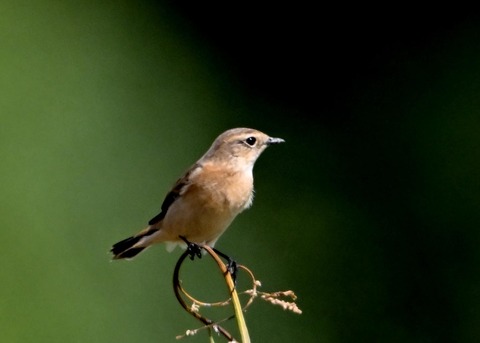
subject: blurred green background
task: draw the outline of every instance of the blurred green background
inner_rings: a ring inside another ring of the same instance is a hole
[[[180,251],[169,254],[161,246],[150,249],[132,262],[110,262],[108,251],[111,244],[139,230],[157,212],[165,194],[177,177],[207,149],[216,135],[231,127],[248,126],[285,139],[287,144],[268,149],[255,166],[256,196],[253,208],[241,215],[216,246],[253,270],[266,291],[294,289],[303,314],[299,316],[260,302],[254,304],[246,316],[253,342],[476,342],[480,334],[479,208],[480,202],[480,22],[474,19],[426,22],[423,16],[393,21],[389,18],[347,16],[323,7],[322,14],[303,8],[220,8],[137,1],[68,1],[0,2],[0,199],[1,203],[0,320],[1,342],[166,342],[199,325],[178,306],[171,289],[171,275]],[[182,341],[207,342],[205,333]],[[196,287],[210,289],[207,279]]]

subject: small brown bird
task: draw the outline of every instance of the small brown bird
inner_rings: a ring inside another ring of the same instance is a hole
[[[206,244],[212,247],[238,214],[252,205],[253,197],[253,165],[262,152],[270,145],[285,142],[279,138],[273,138],[257,130],[246,128],[235,128],[222,133],[213,143],[209,150],[176,182],[172,189],[166,196],[161,207],[161,212],[148,222],[148,226],[137,234],[114,244],[111,250],[115,259],[132,258],[146,248],[153,244],[163,242],[167,243],[167,250],[171,251],[178,244],[184,244],[182,237],[193,243]]]

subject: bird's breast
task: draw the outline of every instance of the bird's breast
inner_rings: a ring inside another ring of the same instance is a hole
[[[204,199],[205,207],[233,213],[238,213],[250,206],[253,198],[253,176],[243,173],[222,173],[224,174],[217,177],[210,175],[194,185],[198,187],[197,191],[202,198]]]

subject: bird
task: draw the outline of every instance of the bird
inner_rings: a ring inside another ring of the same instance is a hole
[[[178,179],[164,199],[160,212],[148,222],[148,226],[138,233],[114,244],[110,251],[113,255],[113,259],[131,259],[144,250],[154,244],[165,243],[167,251],[171,251],[177,246],[186,247],[185,242],[208,245],[213,248],[216,242],[229,226],[237,215],[252,205],[254,195],[253,178],[253,168],[257,159],[268,146],[285,142],[284,139],[271,137],[264,133],[250,128],[232,128],[219,135],[204,155],[185,172],[183,176]]]

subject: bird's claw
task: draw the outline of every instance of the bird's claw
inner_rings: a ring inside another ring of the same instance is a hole
[[[213,249],[215,253],[216,253],[226,260],[227,260],[227,264],[226,265],[227,271],[231,276],[233,280],[234,284],[236,284],[236,279],[238,268],[237,262],[234,260],[229,256],[214,248]]]
[[[238,268],[237,262],[234,260],[230,258],[229,257],[227,264],[227,268],[228,274],[229,272],[231,276],[235,285],[236,285],[236,280]]]
[[[202,256],[202,251],[201,253],[202,248],[197,244],[189,241],[183,236],[179,236],[187,245],[187,252],[191,260],[194,260],[195,256],[199,258],[203,257]]]

